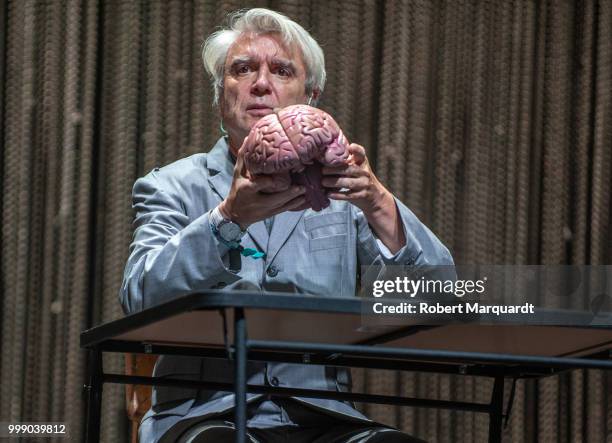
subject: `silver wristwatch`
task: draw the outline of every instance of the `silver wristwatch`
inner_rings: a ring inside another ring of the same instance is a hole
[[[224,242],[227,243],[239,242],[246,232],[246,230],[242,230],[238,224],[228,219],[225,219],[220,212],[218,205],[211,213],[209,218],[213,232]]]

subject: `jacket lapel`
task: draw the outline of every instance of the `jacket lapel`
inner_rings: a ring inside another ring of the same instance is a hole
[[[276,216],[272,228],[268,245],[267,256],[267,262],[271,263],[274,259],[280,249],[285,243],[292,232],[303,215],[305,211],[293,212],[287,211]],[[262,221],[263,230],[266,231],[264,223]]]
[[[233,178],[234,165],[226,139],[222,137],[217,142],[207,156],[207,168],[209,169],[208,180],[210,187],[219,197],[222,201],[226,198],[229,192]],[[268,241],[268,233],[263,221],[252,224],[247,231],[248,234],[261,251],[265,251]]]
[[[223,200],[227,197],[231,184],[233,176],[233,164],[226,140],[222,137],[217,142],[207,156],[207,167],[209,171],[208,178],[209,185],[216,194]]]
[[[248,227],[247,233],[258,247],[259,251],[266,251],[266,246],[268,243],[268,234],[267,230],[263,221],[260,221],[253,224]]]

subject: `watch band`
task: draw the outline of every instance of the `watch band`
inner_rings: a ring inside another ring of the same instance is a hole
[[[238,224],[228,219],[224,218],[219,209],[219,206],[216,206],[211,213],[209,218],[211,223],[214,227],[214,231],[216,235],[220,236],[220,228],[223,224],[227,223],[231,223],[237,226],[240,231],[240,236],[232,241],[238,241],[245,235],[247,231],[242,229]],[[223,239],[225,241],[229,241],[231,240]]]
[[[240,254],[246,257],[250,256],[255,259],[265,259],[266,254],[255,249],[249,248],[244,248],[240,243],[242,237],[246,234],[246,230],[240,229],[240,237],[234,241],[226,241],[221,235],[218,228],[224,223],[235,223],[230,220],[225,219],[220,212],[218,205],[209,213],[209,219],[211,230],[217,239],[226,246],[231,249],[238,250]]]
[[[211,212],[209,217],[211,225],[214,226],[216,232],[218,232],[218,229],[220,224],[224,219],[220,211],[218,206],[217,205]]]

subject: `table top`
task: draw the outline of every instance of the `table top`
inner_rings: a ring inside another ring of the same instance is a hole
[[[375,326],[364,320],[361,313],[377,300],[358,298],[325,297],[299,294],[210,291],[205,293],[190,294],[165,303],[85,331],[81,335],[81,346],[90,348],[110,340],[181,346],[224,346],[224,315],[228,337],[232,340],[233,308],[244,307],[249,340],[274,340],[340,344],[383,344],[388,347],[560,357],[576,357],[593,354],[612,347],[612,328],[590,326],[581,313],[559,311],[554,313],[555,322],[572,320],[574,326],[523,324],[482,324],[483,317],[478,317],[479,323],[471,322],[448,324],[418,324],[417,319],[408,317],[402,325],[386,326]],[[544,312],[544,320],[551,312]]]

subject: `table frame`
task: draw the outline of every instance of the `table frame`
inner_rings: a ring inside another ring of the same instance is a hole
[[[81,346],[89,349],[88,381],[84,387],[88,397],[86,442],[99,442],[101,402],[104,383],[132,384],[230,390],[234,388],[236,397],[235,416],[238,443],[244,443],[246,434],[246,393],[253,393],[333,399],[417,407],[425,407],[485,413],[489,415],[489,442],[501,442],[503,420],[509,418],[516,380],[523,378],[535,378],[552,375],[567,369],[612,369],[611,351],[607,350],[578,358],[449,351],[374,346],[402,335],[402,330],[382,335],[351,345],[248,339],[245,309],[279,309],[357,314],[361,309],[359,300],[316,297],[300,297],[294,294],[266,295],[247,293],[220,293],[214,291],[208,294],[192,294],[116,321],[86,331],[81,334]],[[270,361],[352,367],[403,370],[491,377],[494,381],[490,403],[477,403],[423,399],[383,395],[263,386],[246,384],[246,365],[248,360]],[[234,313],[234,340],[224,348],[216,346],[178,346],[112,339],[118,334],[193,309],[232,309]],[[227,358],[233,359],[235,366],[235,384],[104,373],[102,359],[103,352],[121,352]],[[504,414],[504,382],[507,377],[514,381],[508,401],[508,408]],[[403,333],[408,334],[416,326],[409,326]]]

